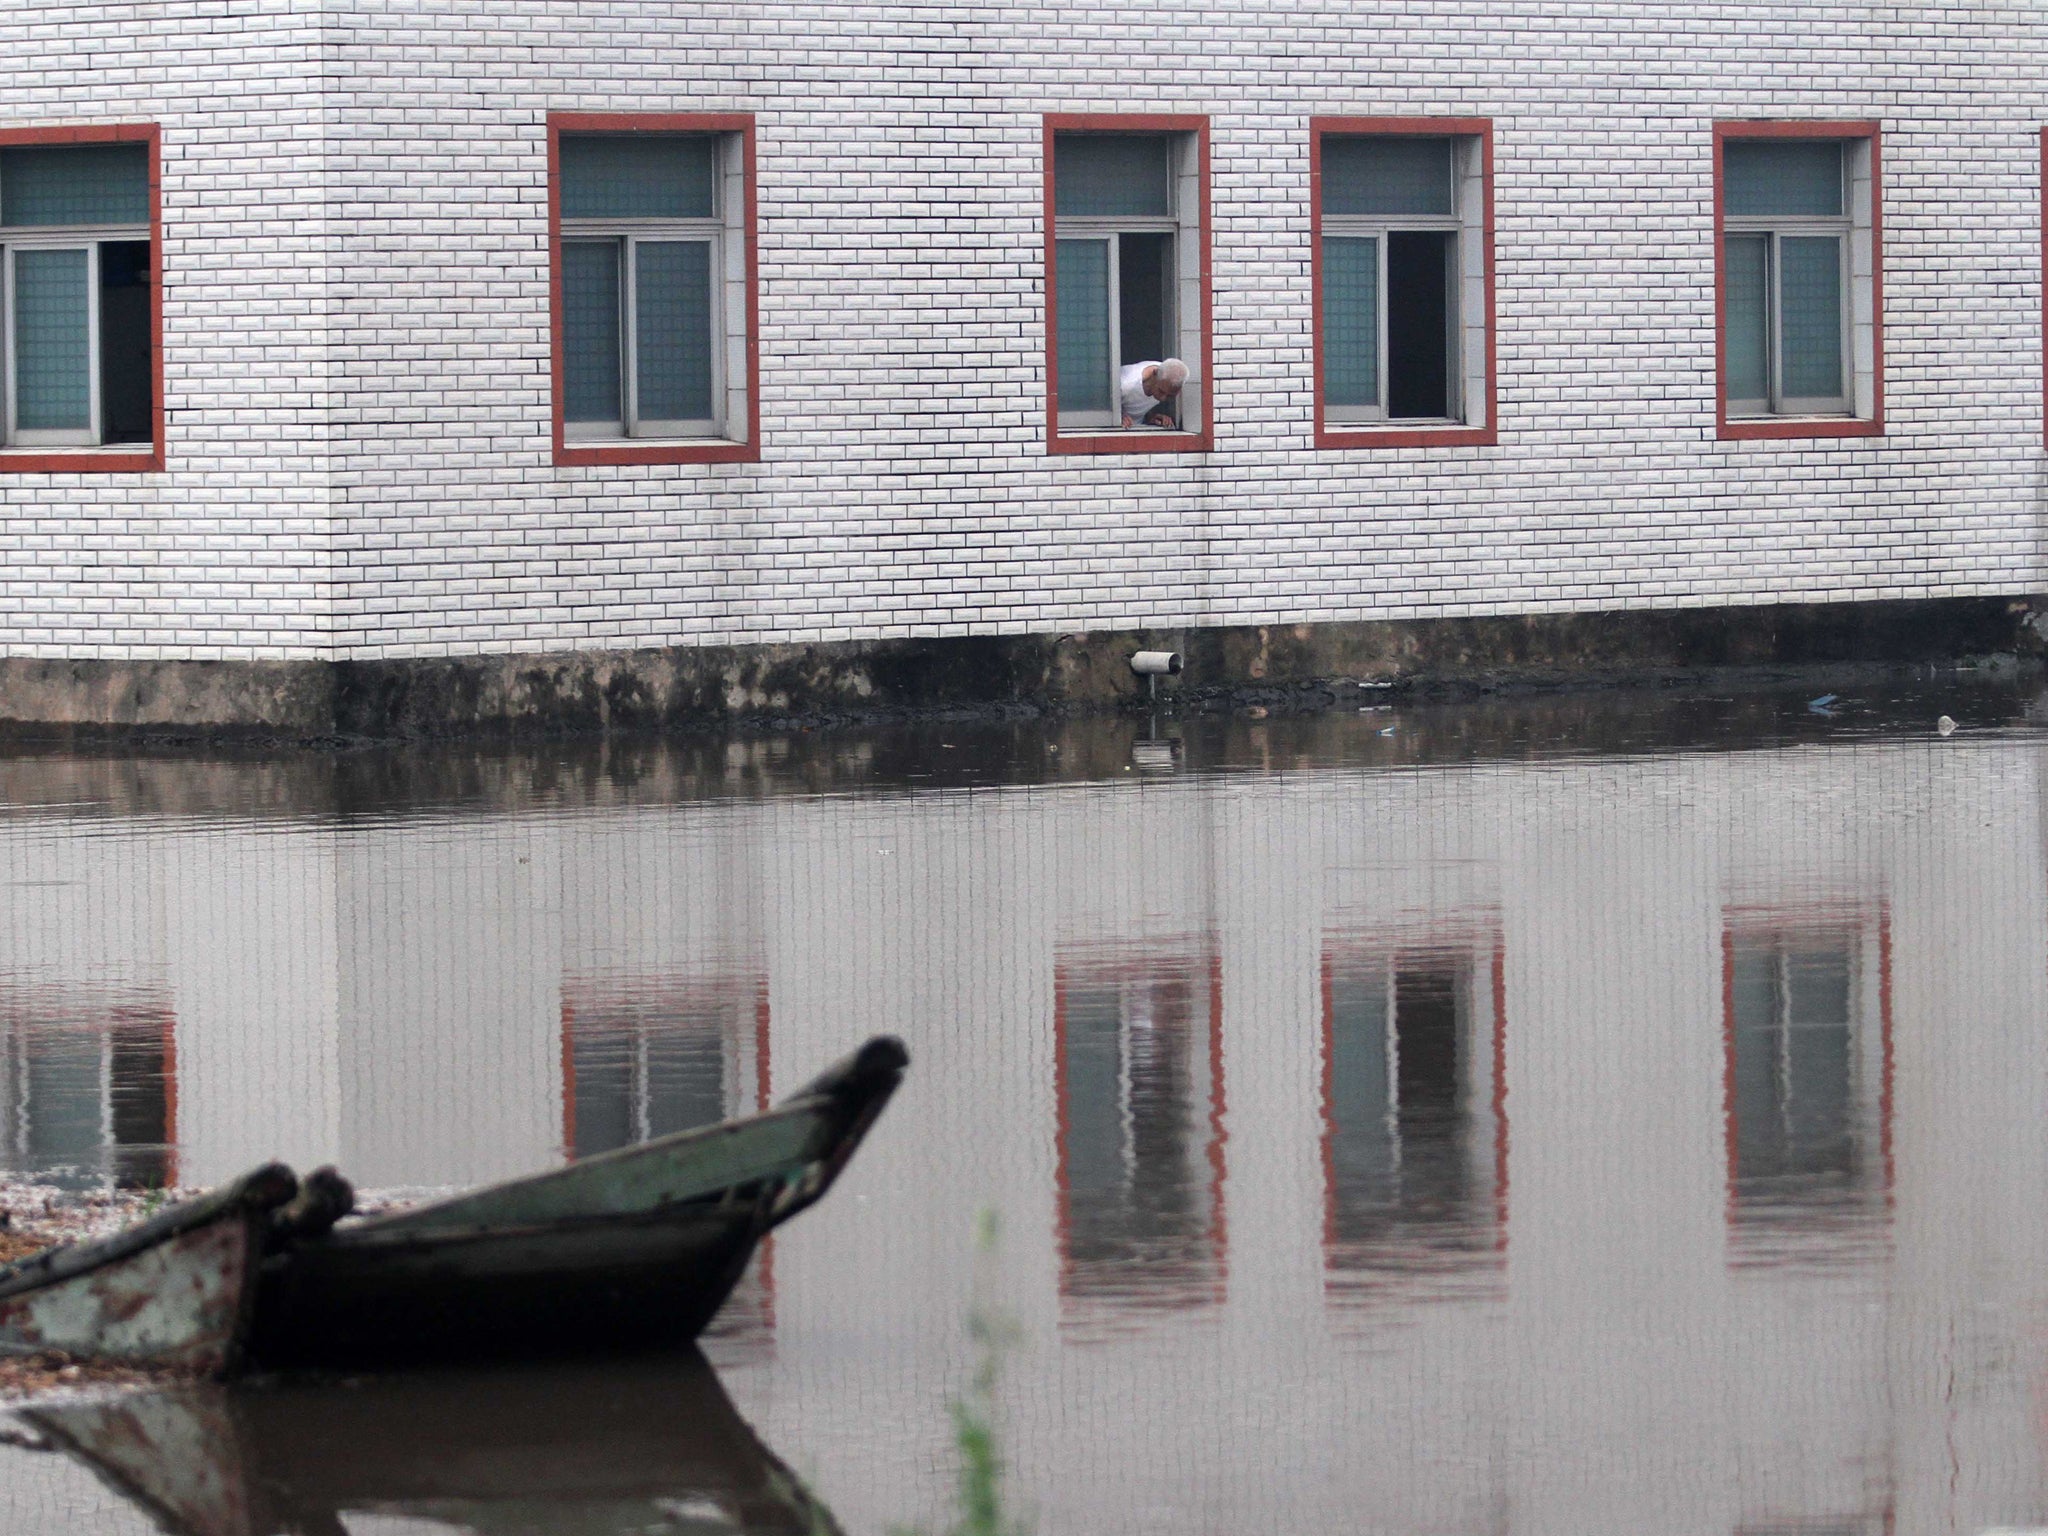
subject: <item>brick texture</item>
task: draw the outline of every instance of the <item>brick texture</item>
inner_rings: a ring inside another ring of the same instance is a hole
[[[750,4],[599,0],[193,0],[161,4],[17,2],[0,14],[0,119],[9,124],[157,121],[163,133],[167,468],[159,474],[0,474],[0,655],[339,658],[2020,593],[2044,582],[2039,131],[2048,113],[2048,14],[2027,5],[1483,1],[1314,6],[1237,0],[1157,14],[1080,4]],[[743,111],[757,114],[762,418],[760,463],[558,468],[550,453],[544,120],[548,111]],[[1495,122],[1499,445],[1317,451],[1311,431],[1308,119],[1321,114],[1486,116]],[[1114,110],[1196,112],[1212,117],[1214,452],[1083,459],[1045,453],[1041,113]],[[1886,435],[1874,439],[1732,442],[1714,437],[1711,124],[1752,117],[1882,121]]]

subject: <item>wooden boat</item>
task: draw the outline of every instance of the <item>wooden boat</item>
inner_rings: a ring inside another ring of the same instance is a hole
[[[654,1530],[741,1530],[766,1536],[839,1536],[831,1515],[740,1417],[710,1366],[693,1348],[671,1356],[620,1361],[391,1373],[335,1385],[304,1378],[257,1386],[198,1383],[162,1391],[31,1407],[13,1416],[43,1449],[70,1456],[171,1536],[270,1536],[279,1532],[342,1532],[363,1519],[481,1533],[577,1532],[582,1536],[618,1536]]]
[[[275,1215],[296,1197],[299,1185],[288,1167],[270,1163],[205,1196],[169,1207],[144,1222],[103,1240],[51,1248],[0,1269],[0,1353],[28,1354],[49,1351],[224,1374],[239,1365],[253,1310],[256,1275]]]
[[[824,1196],[898,1085],[909,1058],[899,1040],[878,1036],[768,1112],[602,1154],[553,1171],[411,1210],[350,1222],[351,1190],[331,1168],[300,1180],[276,1163],[102,1241],[54,1248],[0,1269],[0,1353],[52,1351],[228,1375],[244,1365],[358,1365],[455,1356],[510,1358],[606,1347],[635,1348],[693,1340],[723,1304],[763,1235]]]
[[[685,1342],[696,1338],[727,1298],[762,1236],[824,1196],[899,1083],[908,1058],[900,1040],[878,1036],[768,1112],[590,1157],[553,1171],[407,1211],[341,1224],[324,1231],[302,1222],[263,1259],[250,1353],[262,1365],[351,1365],[442,1357],[499,1358]]]

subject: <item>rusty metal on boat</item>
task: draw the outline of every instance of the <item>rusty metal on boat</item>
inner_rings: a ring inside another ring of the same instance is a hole
[[[0,1269],[0,1353],[31,1354],[52,1350],[101,1359],[224,1374],[239,1366],[252,1317],[257,1269],[269,1238],[272,1214],[298,1194],[298,1182],[288,1167],[270,1163],[217,1190],[171,1207],[104,1240],[53,1247]]]

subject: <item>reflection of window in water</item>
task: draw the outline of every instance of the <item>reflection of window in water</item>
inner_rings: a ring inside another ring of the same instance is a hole
[[[1791,1218],[1857,1207],[1883,1188],[1879,1116],[1882,1024],[1869,1030],[1863,945],[1855,929],[1731,932],[1726,960],[1733,1195],[1737,1219]]]
[[[1494,1265],[1504,1224],[1500,1210],[1502,1133],[1497,1106],[1497,992],[1484,957],[1437,951],[1388,956],[1333,956],[1326,960],[1325,1075],[1326,1262],[1336,1284],[1341,1274],[1438,1274]]]
[[[160,1187],[174,1180],[172,1105],[172,1019],[167,1010],[129,1004],[95,1007],[62,997],[47,1005],[17,1005],[0,1012],[0,1165],[65,1188]]]
[[[765,1106],[766,1047],[763,1006],[766,985],[753,976],[687,981],[641,979],[573,983],[565,991],[565,1144],[577,1158],[706,1125]]]
[[[1222,1281],[1220,1085],[1216,1081],[1214,995],[1209,979],[1188,963],[1141,963],[1126,971],[1063,972],[1059,986],[1060,1161],[1062,1286],[1066,1294],[1114,1298],[1138,1305],[1185,1305],[1215,1299]]]
[[[681,978],[634,976],[573,977],[563,986],[564,1144],[570,1158],[584,1157],[765,1109],[770,1097],[770,1025],[766,978],[754,972]],[[705,1336],[705,1346],[723,1366],[738,1365],[771,1346],[775,1320],[773,1238],[767,1238]]]

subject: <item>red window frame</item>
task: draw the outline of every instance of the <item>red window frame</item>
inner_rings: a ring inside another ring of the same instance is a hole
[[[1716,434],[1722,440],[1855,437],[1884,435],[1883,292],[1881,124],[1875,121],[1726,121],[1713,124],[1714,356]],[[1868,140],[1870,158],[1871,198],[1873,381],[1869,416],[1798,420],[1730,419],[1727,413],[1724,151],[1727,140],[1734,138]]]
[[[550,112],[547,117],[547,164],[551,407],[553,462],[560,466],[701,464],[759,461],[761,435],[759,373],[758,259],[754,114],[748,113],[606,113]],[[563,364],[562,250],[559,140],[566,133],[711,133],[737,135],[740,141],[744,192],[742,217],[747,295],[745,329],[748,423],[746,440],[691,443],[571,443],[566,442]]]
[[[1494,243],[1493,120],[1482,118],[1390,117],[1314,117],[1309,119],[1314,443],[1320,449],[1496,445],[1498,398]],[[1480,144],[1483,210],[1482,231],[1486,341],[1485,424],[1410,427],[1330,426],[1324,417],[1322,222],[1322,148],[1325,137],[1437,137],[1476,138]]]
[[[1207,452],[1214,448],[1217,397],[1212,366],[1212,250],[1209,119],[1206,115],[1047,113],[1042,124],[1046,388],[1046,441],[1049,454],[1111,454],[1157,452]],[[1190,360],[1203,389],[1201,429],[1196,433],[1166,433],[1113,430],[1060,433],[1057,425],[1056,260],[1054,153],[1056,134],[1073,132],[1191,134],[1196,138],[1199,236],[1196,249],[1200,278],[1200,357]]]
[[[0,128],[0,148],[29,145],[144,144],[147,149],[150,259],[149,286],[150,334],[153,399],[151,441],[147,447],[0,448],[0,473],[52,472],[81,473],[160,471],[165,467],[165,424],[162,295],[163,242],[161,233],[160,128],[155,122],[54,127]]]

